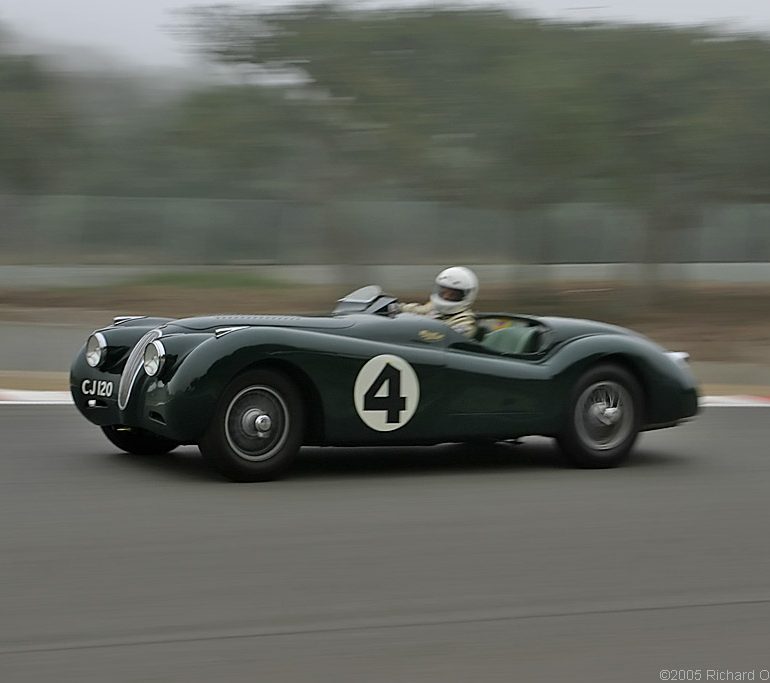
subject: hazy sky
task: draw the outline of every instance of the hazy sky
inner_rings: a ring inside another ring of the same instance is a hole
[[[179,42],[163,27],[173,22],[172,9],[194,5],[216,4],[217,0],[211,2],[176,0],[0,0],[0,20],[21,32],[43,40],[63,44],[93,46],[105,49],[120,57],[144,64],[181,65],[187,60]],[[770,32],[770,0],[612,0],[522,0],[516,3],[503,0],[494,3],[518,7],[540,16],[554,18],[627,20],[670,23],[727,23],[730,27]],[[257,6],[277,6],[289,2],[255,0],[238,4]],[[415,4],[405,0],[380,3],[396,5]],[[475,4],[491,4],[489,0],[466,0]]]

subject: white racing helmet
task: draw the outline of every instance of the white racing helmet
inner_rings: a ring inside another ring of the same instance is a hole
[[[476,298],[478,290],[478,280],[474,272],[465,267],[451,267],[444,270],[436,277],[434,290],[431,296],[431,301],[435,309],[441,314],[455,314],[470,307]]]

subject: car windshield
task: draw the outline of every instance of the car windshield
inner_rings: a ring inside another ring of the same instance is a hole
[[[369,304],[382,294],[382,290],[380,286],[376,285],[369,285],[358,289],[348,294],[340,300],[342,302],[364,304]]]

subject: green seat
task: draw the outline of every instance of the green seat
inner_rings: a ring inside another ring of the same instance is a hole
[[[512,354],[519,354],[532,353],[537,350],[537,340],[539,336],[539,331],[537,327],[517,325],[493,331],[487,334],[480,343],[488,349],[501,353]]]

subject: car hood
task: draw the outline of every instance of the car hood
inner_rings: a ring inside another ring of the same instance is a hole
[[[181,319],[170,322],[171,326],[197,332],[229,327],[255,327],[262,326],[319,329],[339,329],[350,327],[354,322],[341,318],[283,315],[215,315]]]

